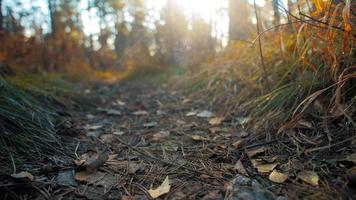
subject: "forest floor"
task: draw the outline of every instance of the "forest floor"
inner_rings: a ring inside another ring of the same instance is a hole
[[[232,116],[220,116],[218,110],[209,107],[203,99],[190,99],[177,92],[163,89],[159,87],[137,82],[124,82],[116,84],[98,84],[90,90],[85,91],[96,106],[77,107],[71,113],[71,117],[63,117],[58,125],[58,132],[66,144],[64,148],[68,156],[58,155],[48,159],[39,160],[26,165],[28,174],[21,174],[33,182],[13,182],[0,185],[2,191],[6,187],[9,192],[8,198],[15,197],[29,199],[149,199],[157,197],[163,199],[256,199],[262,200],[275,199],[343,199],[352,198],[353,193],[342,178],[344,171],[333,170],[332,182],[323,181],[314,171],[303,170],[304,166],[294,158],[274,153],[276,149],[286,146],[283,141],[265,140],[250,142],[254,134],[232,125]],[[289,162],[284,167],[297,168],[299,173],[296,175],[273,171],[278,165],[281,169],[280,157]],[[309,157],[310,162],[319,157]]]

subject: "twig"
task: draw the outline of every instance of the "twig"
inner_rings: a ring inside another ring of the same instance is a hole
[[[266,68],[264,61],[263,54],[261,38],[259,36],[258,39],[259,49],[260,55],[260,59],[263,72],[263,78],[267,86],[268,91],[270,91],[271,88],[269,83],[267,75]],[[260,33],[260,29],[259,25],[260,25],[258,14],[257,8],[255,0],[254,1],[254,6],[256,19],[257,23],[256,22],[257,30],[257,35],[261,34]]]
[[[305,150],[305,153],[309,153],[311,152],[318,151],[330,148],[336,146],[340,145],[344,143],[352,140],[356,138],[354,137],[350,137],[352,138],[349,138],[339,142],[333,144],[320,147],[312,148]]]
[[[208,173],[207,173],[191,168],[187,167],[183,165],[178,165],[174,163],[169,162],[159,158],[157,158],[149,154],[145,153],[142,152],[134,148],[130,145],[121,140],[118,136],[117,139],[120,143],[124,145],[128,148],[146,157],[151,159],[152,160],[158,161],[164,164],[176,167],[185,169],[186,170],[194,172],[198,174],[203,174],[212,175]]]

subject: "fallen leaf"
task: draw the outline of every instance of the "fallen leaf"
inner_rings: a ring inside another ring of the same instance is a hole
[[[197,115],[197,113],[193,111],[192,112],[188,112],[185,116],[187,116],[188,117]]]
[[[346,156],[346,158],[342,159],[343,161],[347,161],[351,162],[356,163],[356,153],[352,153],[352,154]]]
[[[308,183],[313,186],[317,186],[319,183],[319,177],[317,173],[313,171],[301,171],[303,172],[299,172],[297,176],[299,178],[305,182]]]
[[[242,160],[238,160],[235,165],[234,168],[237,172],[244,175],[248,175],[247,171],[246,170],[241,161]]]
[[[123,106],[127,104],[119,99],[118,100],[117,99],[115,103],[114,101],[114,105],[116,105]]]
[[[104,134],[100,136],[100,138],[104,143],[109,144],[113,143],[113,142],[117,141],[117,139],[114,134]]]
[[[159,141],[169,136],[170,134],[170,132],[168,131],[161,131],[159,132],[154,134],[152,140],[155,141]]]
[[[270,174],[269,176],[269,180],[276,183],[281,183],[285,182],[288,178],[288,175],[284,173],[278,172],[277,170],[273,170]]]
[[[148,192],[153,199],[154,197],[154,199],[159,197],[163,195],[164,194],[168,193],[170,190],[171,185],[170,187],[169,177],[167,176],[161,185],[157,188],[156,189],[152,189],[148,190]]]
[[[146,115],[150,114],[146,111],[140,110],[142,111],[136,111],[131,114],[138,116],[142,115]]]
[[[261,153],[265,152],[268,148],[266,146],[262,146],[260,147],[253,148],[246,150],[247,155],[250,157],[250,158],[260,153]]]
[[[243,140],[240,139],[236,141],[231,145],[236,148],[240,148],[241,145]]]
[[[84,127],[88,130],[97,130],[103,127],[103,125],[87,125]]]
[[[22,172],[14,174],[11,174],[11,177],[19,179],[27,179],[31,181],[34,181],[35,178],[34,177],[31,173],[24,171],[22,171]]]
[[[217,127],[211,127],[213,128],[209,128],[209,130],[211,134],[215,134],[221,131],[221,128]]]
[[[121,136],[125,134],[125,132],[121,131],[114,131],[113,134],[116,135]]]
[[[209,121],[209,124],[212,125],[219,125],[226,119],[223,117],[213,117],[215,118],[211,118]]]
[[[267,164],[262,161],[258,160],[251,160],[252,164],[253,164],[254,168],[256,168],[259,173],[268,173],[272,171],[279,163],[267,163]]]
[[[79,181],[80,182],[86,182],[86,183],[104,187],[109,188],[116,184],[117,183],[117,179],[115,175],[113,174],[105,173],[97,171],[98,172],[90,173],[86,171],[80,171],[82,172],[78,172],[75,176],[75,180]]]
[[[184,104],[190,103],[191,101],[191,99],[186,98],[181,102]]]
[[[214,114],[212,112],[208,111],[203,111],[199,113],[198,112],[197,117],[204,118],[210,118],[214,116]]]
[[[118,115],[118,116],[122,115],[122,112],[118,110],[108,109],[107,108],[106,113],[109,115]]]
[[[158,123],[156,122],[148,122],[150,123],[146,123],[142,125],[147,128],[151,128],[155,127]]]
[[[202,136],[198,135],[191,135],[190,137],[195,141],[207,141],[208,139]]]

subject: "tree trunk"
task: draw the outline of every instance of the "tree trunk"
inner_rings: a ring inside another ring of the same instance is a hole
[[[249,12],[248,5],[246,0],[230,0],[229,3],[229,41],[230,43],[235,41],[242,40],[247,40],[248,38],[249,20]]]
[[[52,1],[54,0],[47,0],[49,12],[50,20],[51,29],[52,35],[53,40],[56,34],[56,30],[55,15],[55,2]]]
[[[4,27],[3,26],[3,19],[2,6],[3,0],[0,0],[0,31],[2,31]]]
[[[279,0],[274,0],[272,1],[273,5],[273,10],[274,14],[273,21],[273,25],[276,26],[280,24],[280,13],[278,7]]]

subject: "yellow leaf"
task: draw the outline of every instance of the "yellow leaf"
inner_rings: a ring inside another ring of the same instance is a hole
[[[23,179],[27,178],[28,180],[33,181],[34,179],[34,177],[31,173],[23,171],[21,172],[16,174],[12,174],[10,175],[14,178]]]
[[[148,190],[148,191],[152,198],[154,198],[154,199],[159,197],[164,194],[168,193],[170,190],[170,186],[171,188],[169,181],[169,177],[167,176],[163,182],[158,188],[154,189],[152,189]]]
[[[313,171],[303,171],[299,173],[298,172],[298,176],[296,176],[305,182],[311,184],[309,185],[317,186],[319,182],[319,177],[317,173]]]
[[[281,183],[285,182],[288,178],[288,175],[277,171],[278,170],[273,170],[269,176],[269,180],[276,183]]]
[[[211,119],[210,118],[209,123],[211,125],[219,125],[223,122],[225,118],[223,117],[215,117]]]

